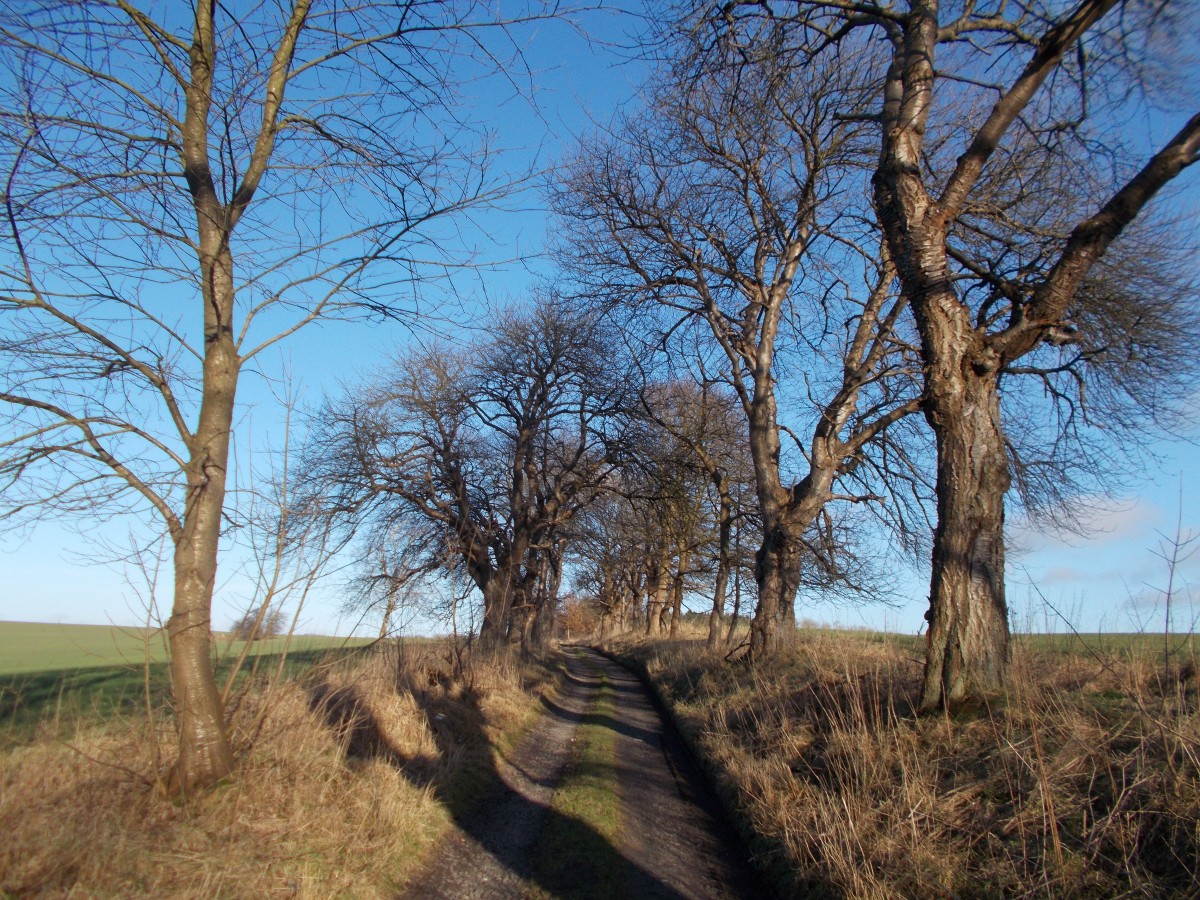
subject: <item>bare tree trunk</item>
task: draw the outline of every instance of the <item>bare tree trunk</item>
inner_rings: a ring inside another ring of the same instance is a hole
[[[670,570],[670,562],[671,554],[664,543],[664,548],[661,552],[654,569],[654,584],[651,592],[647,592],[647,612],[646,635],[652,637],[660,635],[662,627],[662,613],[666,606],[671,583]]]
[[[765,531],[762,545],[756,555],[756,578],[759,596],[754,616],[751,622],[750,655],[752,660],[771,655],[794,640],[795,627],[794,604],[800,581],[802,546],[797,535],[787,526],[777,525]]]
[[[684,577],[690,553],[686,549],[680,551],[676,574],[672,580],[671,591],[671,618],[669,635],[672,639],[676,638],[681,617],[684,582]]]
[[[509,636],[512,643],[514,636],[523,654],[529,654],[534,650],[533,643],[533,631],[537,613],[534,606],[527,601],[514,605],[510,614]]]
[[[732,645],[734,640],[741,610],[741,528],[740,524],[734,536],[734,560],[736,567],[734,571],[734,602],[726,637],[726,645]],[[740,514],[740,502],[739,504],[739,516]]]
[[[234,768],[234,758],[225,730],[224,714],[211,661],[211,605],[215,582],[222,511],[225,498],[228,455],[239,364],[227,318],[232,305],[231,293],[216,292],[225,303],[212,303],[206,317],[207,352],[203,364],[203,395],[199,420],[187,469],[188,489],[181,533],[176,536],[174,558],[175,581],[173,609],[168,624],[172,678],[179,738],[179,755],[167,782],[172,793],[184,793],[211,785],[228,776]],[[227,276],[232,266],[226,254],[215,269]]]
[[[718,485],[720,497],[718,528],[719,539],[718,560],[714,589],[713,606],[709,618],[707,646],[710,650],[716,647],[720,636],[721,620],[723,615],[731,562],[732,502],[722,480]]]
[[[387,637],[390,630],[390,624],[396,608],[395,593],[394,589],[389,589],[387,595],[378,638],[380,641]]]
[[[622,626],[629,630],[636,630],[641,624],[641,618],[644,610],[648,609],[648,601],[646,576],[644,572],[637,576],[632,592],[628,600],[628,606],[623,617]]]
[[[509,581],[500,574],[495,574],[486,580],[482,593],[484,601],[484,614],[479,637],[481,647],[486,650],[494,650],[508,642],[507,627],[509,623],[511,592]]]
[[[937,438],[938,457],[937,470],[938,522],[934,538],[926,666],[921,708],[929,711],[993,692],[1004,686],[1009,660],[1009,632],[1005,590],[1004,497],[1010,482],[995,375],[988,373],[981,376],[959,370],[956,384],[940,383],[928,400],[928,414]]]
[[[543,555],[539,575],[538,602],[533,625],[532,640],[534,649],[540,652],[548,647],[553,636],[557,620],[558,606],[558,593],[561,582],[562,568],[560,542],[556,540],[550,549]]]

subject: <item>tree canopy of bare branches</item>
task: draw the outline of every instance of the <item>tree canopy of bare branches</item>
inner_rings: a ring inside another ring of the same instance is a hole
[[[672,65],[663,69],[645,113],[620,124],[612,138],[591,142],[568,165],[554,204],[570,229],[561,254],[588,292],[637,311],[664,350],[682,334],[702,335],[722,359],[723,379],[742,410],[764,536],[757,558],[758,603],[752,631],[751,656],[769,653],[794,629],[794,601],[806,557],[836,565],[825,518],[830,501],[890,502],[885,514],[902,524],[917,475],[900,441],[887,441],[920,406],[914,352],[903,325],[907,301],[893,290],[894,268],[879,243],[861,159],[869,132],[852,116],[872,95],[855,70],[837,66],[799,75],[768,41],[749,49],[711,44],[700,31],[678,38]]]
[[[307,0],[229,8],[210,2],[143,9],[127,0],[68,3],[12,2],[0,14],[0,167],[4,201],[0,266],[0,351],[4,356],[0,468],[8,517],[63,513],[102,516],[133,509],[154,511],[174,545],[174,604],[169,626],[180,748],[170,781],[177,791],[208,785],[226,776],[234,765],[210,661],[210,611],[231,468],[230,442],[243,372],[268,371],[263,352],[320,318],[361,315],[406,316],[417,313],[415,288],[470,260],[450,254],[442,219],[496,197],[499,187],[488,173],[488,136],[470,126],[455,104],[453,79],[481,77],[517,53],[507,30],[521,20],[554,12],[533,2],[505,20],[485,4],[469,2],[311,3]]]
[[[579,317],[554,297],[545,297],[525,309],[515,309],[497,318],[489,338],[457,352],[442,346],[405,355],[381,381],[325,405],[311,452],[312,482],[348,522],[388,529],[400,521],[412,522],[430,553],[444,553],[460,562],[484,600],[480,639],[488,647],[502,644],[541,645],[552,631],[555,600],[550,590],[561,576],[564,530],[579,510],[601,492],[615,463],[629,387],[610,336],[597,317]]]
[[[1195,329],[1195,276],[1178,270],[1179,235],[1156,229],[1150,273],[1141,254],[1148,241],[1129,229],[1161,190],[1196,160],[1200,145],[1200,114],[1180,115],[1176,134],[1154,149],[1141,148],[1123,123],[1144,120],[1146,97],[1189,97],[1170,73],[1175,7],[1116,1],[981,3],[914,0],[894,3],[791,0],[727,5],[700,18],[699,29],[746,51],[769,44],[814,78],[832,66],[869,67],[864,75],[875,96],[868,108],[843,106],[840,114],[873,125],[873,195],[886,245],[919,330],[925,377],[924,413],[936,437],[938,522],[934,537],[924,709],[933,709],[993,690],[1004,682],[1008,659],[1008,626],[1005,594],[1004,503],[1015,473],[1027,499],[1067,495],[1053,481],[1070,479],[1057,443],[1077,439],[1089,425],[1122,425],[1126,440],[1167,411],[1169,396],[1195,367],[1195,350],[1177,337]],[[1009,441],[1001,399],[1019,391],[1020,377],[1032,377],[1058,407],[1035,418],[1033,429],[1011,416],[1008,425],[1021,440]],[[1087,386],[1098,385],[1100,404],[1088,404]]]

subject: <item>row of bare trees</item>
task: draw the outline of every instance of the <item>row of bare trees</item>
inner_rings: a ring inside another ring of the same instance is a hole
[[[677,24],[646,108],[579,150],[553,200],[568,229],[559,254],[588,291],[634,313],[663,348],[684,333],[724,355],[723,379],[742,405],[762,530],[751,655],[769,654],[787,634],[804,560],[836,551],[819,540],[832,509],[862,503],[902,535],[920,536],[921,511],[935,505],[924,709],[939,708],[1002,686],[1009,658],[1004,553],[1005,504],[1015,480],[1027,513],[1054,511],[1081,486],[1105,489],[1114,444],[1136,445],[1173,414],[1195,368],[1196,283],[1187,232],[1138,218],[1156,194],[1198,158],[1200,115],[1158,148],[1112,132],[1157,93],[1169,98],[1175,83],[1161,75],[1173,28],[1170,9],[1111,0],[1056,3],[843,2],[836,0],[700,4]]]
[[[856,581],[845,523],[865,514],[911,551],[931,544],[932,572],[924,707],[934,709],[1003,684],[1008,656],[1003,517],[1013,492],[1028,512],[1054,510],[1080,488],[1102,487],[1111,461],[1095,452],[1137,443],[1170,414],[1195,369],[1195,281],[1185,262],[1188,232],[1142,214],[1200,151],[1200,115],[1157,148],[1119,130],[1153,104],[1195,103],[1170,78],[1174,7],[1119,1],[760,0],[686,6],[655,46],[665,54],[643,108],[579,148],[552,189],[564,288],[496,319],[480,340],[411,351],[369,386],[328,402],[313,428],[304,481],[321,495],[294,502],[369,536],[385,608],[409,579],[440,570],[460,573],[482,597],[481,641],[535,647],[549,636],[569,553],[611,617],[655,630],[677,620],[688,585],[711,577],[713,643],[744,539],[756,543],[750,659],[771,655],[794,631],[795,597],[802,583],[835,586]],[[222,534],[238,533],[230,448],[244,372],[270,373],[267,350],[318,319],[414,314],[415,288],[461,264],[437,223],[504,192],[488,173],[489,140],[456,109],[452,81],[507,67],[514,26],[558,11],[533,1],[508,18],[472,1],[264,4],[237,16],[211,2],[154,16],[123,0],[10,4],[0,16],[0,161],[5,179],[0,291],[3,423],[0,458],[6,518],[153,510],[174,549],[174,601],[169,626],[180,749],[171,782],[183,792],[224,778],[234,765],[211,663],[211,606]]]
[[[307,470],[329,513],[342,517],[348,526],[375,533],[369,543],[386,549],[398,523],[405,523],[406,545],[423,550],[408,565],[408,571],[460,569],[478,591],[483,607],[479,638],[485,647],[507,644],[541,648],[553,631],[566,537],[576,516],[606,488],[615,466],[629,406],[627,373],[616,361],[621,352],[613,334],[598,319],[569,308],[552,295],[499,315],[486,337],[456,349],[444,344],[411,352],[396,361],[378,381],[329,402],[318,417]]]
[[[631,422],[621,456],[621,465],[608,485],[608,491],[577,525],[571,550],[576,589],[593,598],[603,631],[638,630],[650,636],[676,636],[687,597],[709,604],[709,646],[713,646],[732,632],[721,633],[732,578],[741,590],[739,570],[747,563],[739,551],[748,532],[756,531],[756,518],[742,508],[742,499],[749,489],[750,470],[735,410],[736,401],[718,385],[677,379],[646,381],[629,412]]]

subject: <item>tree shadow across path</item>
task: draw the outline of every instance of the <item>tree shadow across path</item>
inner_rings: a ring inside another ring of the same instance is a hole
[[[641,867],[588,822],[552,808],[554,790],[573,756],[573,738],[595,697],[601,679],[584,658],[568,655],[566,672],[555,700],[544,700],[545,713],[517,747],[504,752],[490,743],[478,692],[467,686],[450,697],[442,691],[413,691],[437,743],[439,755],[470,754],[468,764],[478,769],[467,781],[475,788],[470,792],[457,791],[437,776],[437,759],[403,754],[388,742],[378,723],[352,686],[334,688],[324,683],[310,688],[310,704],[344,737],[347,759],[381,759],[398,768],[411,782],[431,788],[449,811],[457,828],[446,837],[428,865],[399,895],[414,898],[497,898],[520,897],[590,898],[633,896],[681,900],[686,896]],[[555,848],[568,848],[571,859],[556,858],[548,865],[541,847],[546,835],[553,835]],[[592,716],[596,723],[619,730],[620,723],[606,716]]]

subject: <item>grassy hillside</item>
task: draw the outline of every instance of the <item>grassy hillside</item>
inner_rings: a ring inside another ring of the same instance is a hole
[[[150,660],[160,662],[166,659],[164,642],[159,630],[91,625],[71,625],[24,622],[0,622],[0,676],[39,672],[143,663],[149,654]]]
[[[56,731],[82,724],[144,716],[147,706],[159,707],[167,697],[169,684],[165,635],[158,629],[10,622],[0,622],[0,747],[29,740],[42,724],[52,723]],[[326,657],[369,643],[363,639],[299,636],[290,640],[287,670],[294,673]],[[278,660],[287,642],[283,637],[253,643],[244,671],[253,672],[255,668]],[[219,659],[218,674],[222,677],[245,644],[218,634],[215,644]]]
[[[77,625],[0,621],[0,676],[100,667],[141,665],[145,662],[163,662],[167,659],[165,635],[162,630],[117,626]],[[291,639],[290,650],[309,651],[346,646],[358,646],[370,642],[364,639],[314,636],[298,636]],[[252,650],[255,655],[273,655],[282,651],[286,639],[275,638],[254,643]],[[235,655],[243,645],[241,641],[231,641],[223,635],[217,635],[216,645],[219,656]]]

